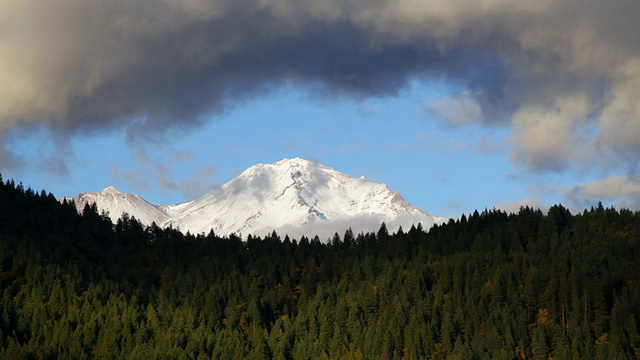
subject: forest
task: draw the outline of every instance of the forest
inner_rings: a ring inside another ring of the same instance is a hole
[[[426,230],[419,223],[409,229],[388,230],[383,223],[376,233],[354,234],[350,229],[327,240],[313,236],[294,239],[275,233],[245,237],[182,233],[174,228],[144,227],[125,213],[114,226],[106,215],[89,206],[79,215],[73,204],[59,201],[52,193],[38,192],[0,176],[0,359],[566,359],[640,359],[640,212],[599,206],[574,214],[559,204],[545,212],[523,206],[517,214],[493,209],[478,211]]]

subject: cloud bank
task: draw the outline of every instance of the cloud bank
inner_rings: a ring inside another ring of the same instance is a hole
[[[599,201],[609,204],[614,204],[619,208],[640,209],[640,176],[614,176],[590,182],[582,183],[569,188],[564,191],[564,198],[577,209],[583,209],[594,205]]]
[[[556,0],[528,1],[506,0],[259,0],[157,0],[151,1],[7,0],[0,3],[0,111],[0,133],[6,138],[15,128],[44,127],[58,134],[74,135],[123,128],[143,134],[199,126],[209,115],[219,113],[283,84],[294,84],[328,96],[393,96],[411,80],[445,80],[461,89],[459,98],[446,98],[429,106],[434,111],[444,113],[445,120],[459,125],[474,122],[505,125],[511,127],[511,161],[537,171],[556,171],[625,168],[635,174],[640,152],[640,24],[637,20],[640,2],[633,0]],[[3,145],[0,162],[11,164],[10,146]]]

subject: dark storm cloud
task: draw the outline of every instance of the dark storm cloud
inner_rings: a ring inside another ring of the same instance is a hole
[[[512,161],[532,168],[561,171],[572,166],[591,166],[595,161],[602,169],[621,160],[633,169],[640,151],[640,106],[636,101],[640,88],[640,24],[634,17],[640,10],[637,0],[602,1],[536,1],[496,0],[476,1],[366,0],[216,1],[194,0],[136,1],[10,0],[0,3],[0,117],[0,132],[26,124],[43,124],[55,132],[72,135],[119,128],[142,134],[198,126],[210,115],[224,111],[284,83],[293,83],[325,96],[394,96],[411,79],[444,79],[462,90],[428,107],[457,125],[477,121],[510,126]],[[457,104],[464,104],[465,111],[450,110]]]
[[[177,125],[202,121],[203,116],[260,94],[285,81],[311,86],[327,93],[358,96],[395,95],[410,76],[448,75],[459,78],[458,72],[472,68],[482,54],[475,49],[456,45],[441,49],[436,38],[425,33],[424,39],[395,39],[386,35],[384,29],[375,29],[371,19],[357,20],[358,14],[370,11],[382,11],[384,3],[369,5],[324,2],[326,9],[335,7],[335,13],[310,2],[198,2],[144,1],[133,2],[117,1],[98,2],[66,1],[39,2],[22,1],[3,6],[6,22],[0,35],[0,49],[9,56],[2,61],[2,77],[10,86],[4,90],[0,115],[4,127],[20,122],[45,122],[54,128],[75,131],[125,126],[133,122],[155,128],[161,125]],[[464,74],[472,84],[477,78],[471,74]]]

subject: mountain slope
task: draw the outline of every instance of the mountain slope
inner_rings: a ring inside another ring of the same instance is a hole
[[[153,221],[157,224],[165,224],[169,219],[168,215],[160,208],[148,202],[139,196],[121,192],[114,187],[110,186],[99,192],[84,192],[73,198],[78,211],[82,212],[86,204],[90,205],[95,203],[100,213],[104,212],[108,213],[114,223],[124,213],[133,216],[143,224],[150,225]]]
[[[391,231],[397,230],[398,226],[409,227],[420,222],[426,228],[446,219],[432,216],[406,202],[399,193],[391,191],[386,185],[366,181],[362,178],[354,178],[328,167],[302,159],[283,159],[273,164],[258,164],[249,168],[232,180],[218,188],[191,201],[174,205],[152,205],[137,196],[120,193],[116,196],[106,189],[94,198],[87,195],[97,193],[84,193],[83,201],[95,201],[100,209],[106,208],[112,216],[122,209],[149,225],[153,220],[160,226],[172,226],[185,232],[198,233],[213,231],[222,235],[233,233],[264,235],[274,230],[281,234],[286,233],[294,237],[318,234],[323,240],[337,232],[341,235],[350,226],[354,232],[378,230],[383,220]]]

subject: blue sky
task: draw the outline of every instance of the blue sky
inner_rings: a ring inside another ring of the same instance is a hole
[[[13,177],[36,189],[46,189],[59,196],[74,196],[81,191],[98,191],[112,184],[122,191],[138,194],[153,203],[171,204],[189,200],[229,180],[251,165],[274,162],[284,158],[299,157],[319,162],[355,177],[364,176],[370,181],[381,182],[398,191],[411,203],[435,215],[453,217],[494,206],[515,210],[521,205],[543,206],[563,201],[555,193],[548,197],[530,190],[541,184],[569,184],[574,180],[570,176],[526,175],[509,160],[509,129],[502,126],[452,125],[428,108],[427,103],[448,96],[451,90],[442,83],[425,84],[415,81],[397,95],[361,100],[314,97],[309,91],[291,86],[283,86],[264,96],[247,102],[222,114],[212,115],[205,125],[173,133],[165,133],[154,139],[132,139],[125,130],[76,137],[66,146],[68,172],[58,173],[37,165],[4,174],[6,178]],[[38,157],[58,151],[45,130],[28,137],[14,148],[35,164],[39,163]]]
[[[640,210],[640,107],[637,100],[640,87],[639,2],[635,0],[526,2],[515,0],[378,0],[281,0],[277,1],[227,0],[52,1],[10,0],[0,4],[0,173],[37,189],[46,189],[62,197],[85,191],[98,191],[110,185],[160,204],[187,201],[229,180],[249,166],[294,157],[311,159],[351,175],[385,183],[412,203],[435,215],[452,216],[492,207],[515,210],[522,204],[544,207],[560,202],[577,212],[602,200],[603,204]]]

